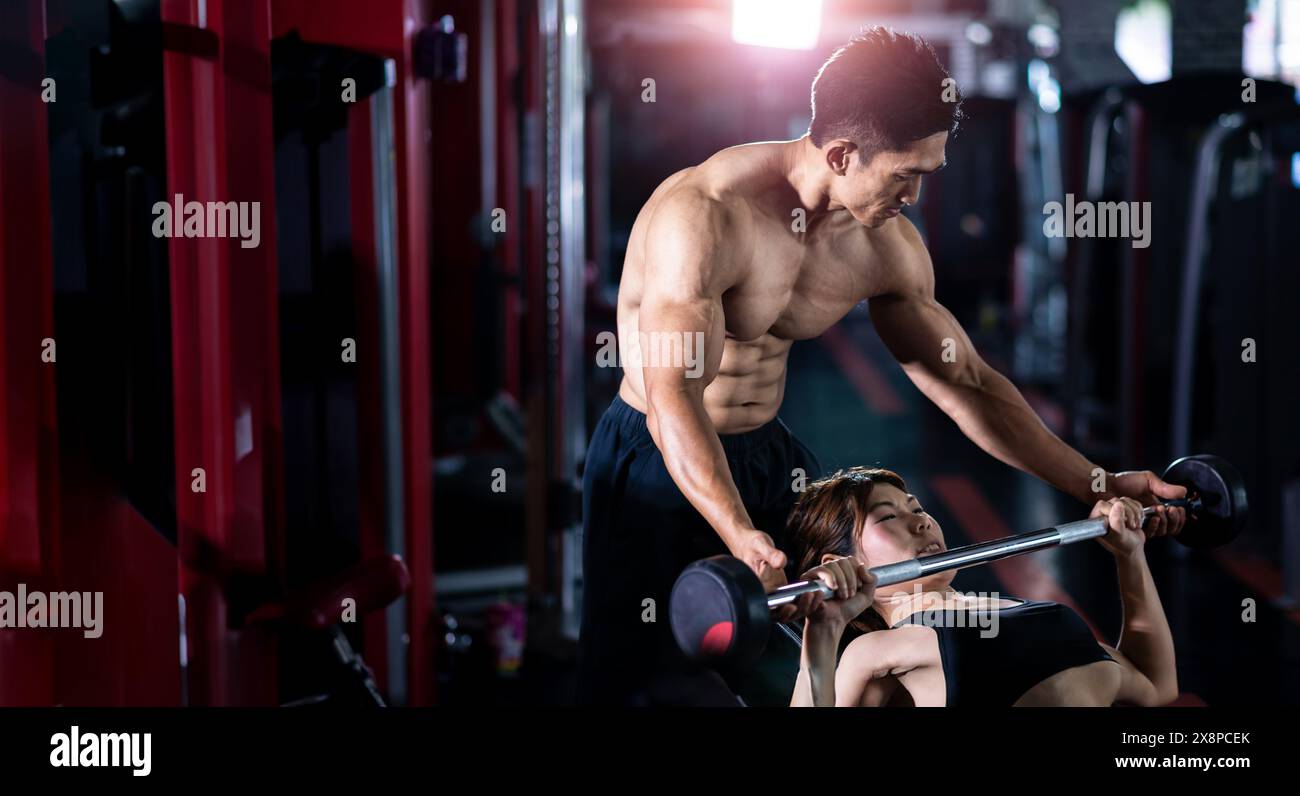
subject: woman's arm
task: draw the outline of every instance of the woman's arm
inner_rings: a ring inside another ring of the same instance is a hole
[[[913,692],[907,683],[907,678],[924,678],[939,669],[940,663],[936,634],[932,629],[919,626],[907,626],[898,628],[871,632],[854,640],[844,651],[836,675],[836,704],[848,706],[873,707],[886,706],[901,691]],[[934,693],[917,680],[918,691],[904,694],[908,697],[907,704],[943,706],[942,696],[943,688],[939,688],[939,701],[934,701]]]
[[[836,660],[839,634],[805,622],[800,668],[790,707],[832,707],[836,705]]]
[[[852,707],[879,707],[885,705],[893,691],[893,687],[886,687],[886,679],[894,667],[891,662],[893,647],[890,631],[884,630],[869,633],[854,640],[845,651],[840,667],[836,674],[835,689],[837,704]],[[896,687],[898,680],[892,680],[892,685]]]
[[[1147,682],[1135,681],[1127,694],[1122,684],[1117,700],[1145,705],[1163,705],[1177,699],[1178,687],[1175,652],[1172,636],[1161,602],[1143,552],[1140,548],[1135,554],[1125,559],[1116,559],[1123,614],[1123,623],[1117,648],[1140,672]]]
[[[1091,516],[1108,516],[1108,534],[1098,540],[1115,556],[1123,617],[1116,659],[1126,669],[1116,701],[1149,706],[1166,704],[1177,698],[1178,690],[1175,651],[1171,632],[1144,553],[1146,534],[1143,530],[1140,506],[1129,498],[1115,501],[1099,501]]]
[[[820,580],[834,590],[833,599],[823,599],[820,593],[812,593],[806,607],[800,669],[790,703],[792,707],[830,707],[836,704],[836,675],[838,646],[847,623],[869,608],[874,595],[875,576],[871,574],[866,564],[851,557],[835,558],[828,556],[821,565],[804,573],[804,580]]]

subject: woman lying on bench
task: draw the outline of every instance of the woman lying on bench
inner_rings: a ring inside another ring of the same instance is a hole
[[[788,521],[791,560],[806,580],[821,579],[837,591],[833,601],[815,595],[804,626],[800,668],[791,706],[1107,706],[1117,703],[1151,706],[1168,703],[1178,696],[1174,643],[1142,548],[1148,535],[1161,535],[1168,523],[1152,520],[1144,530],[1140,504],[1130,498],[1098,501],[1090,516],[1108,518],[1107,534],[1097,541],[1115,556],[1124,621],[1117,648],[1098,642],[1080,617],[1067,606],[1052,602],[976,597],[952,590],[953,570],[875,590],[868,568],[946,550],[942,530],[895,472],[854,467],[813,483],[800,497]]]

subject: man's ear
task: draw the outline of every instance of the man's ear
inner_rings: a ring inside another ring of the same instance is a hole
[[[832,553],[825,553],[821,558],[819,564],[824,565],[839,558],[840,557]]]
[[[846,139],[836,139],[827,143],[824,149],[827,166],[838,176],[844,176],[848,171],[854,159],[853,154],[858,151],[858,147],[851,141]]]

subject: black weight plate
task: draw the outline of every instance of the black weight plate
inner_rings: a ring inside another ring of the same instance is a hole
[[[1218,456],[1204,454],[1184,457],[1172,463],[1163,475],[1163,479],[1170,483],[1187,487],[1190,495],[1199,495],[1203,504],[1200,511],[1189,517],[1188,523],[1176,538],[1187,547],[1198,549],[1216,547],[1232,541],[1244,529],[1248,515],[1248,503],[1244,483],[1238,471],[1226,460]]]
[[[744,667],[752,664],[763,653],[770,630],[770,616],[761,582],[743,562],[730,556],[716,556],[695,563],[686,568],[675,582],[670,599],[670,622],[675,639],[683,652],[693,659],[717,665]]]

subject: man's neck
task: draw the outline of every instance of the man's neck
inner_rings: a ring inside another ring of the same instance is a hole
[[[809,136],[805,135],[799,139],[786,143],[782,159],[782,166],[785,178],[798,195],[800,203],[807,213],[809,223],[833,211],[830,194],[830,177],[821,165],[822,152],[811,142]]]

